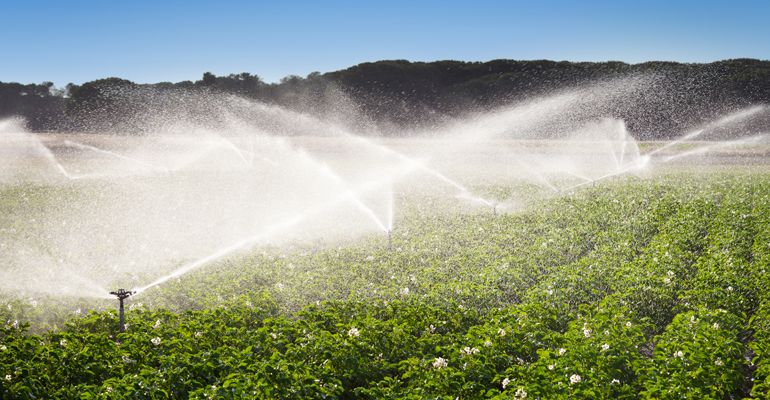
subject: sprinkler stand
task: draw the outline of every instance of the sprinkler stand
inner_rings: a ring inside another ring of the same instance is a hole
[[[124,310],[124,300],[137,292],[127,291],[123,289],[119,289],[118,291],[109,293],[118,297],[119,303],[119,329],[120,333],[125,333]]]

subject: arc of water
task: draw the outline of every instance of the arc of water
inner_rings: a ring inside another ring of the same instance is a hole
[[[475,196],[472,192],[455,181],[436,171],[428,167],[422,163],[399,152],[384,146],[376,144],[366,139],[340,130],[339,133],[343,136],[363,143],[389,155],[395,156],[409,164],[414,166],[419,169],[423,170],[448,183],[456,188],[469,197],[476,199],[491,207],[493,206],[490,202],[478,196]]]
[[[252,163],[249,162],[243,154],[243,152],[236,146],[230,141],[223,137],[219,139],[225,144],[217,143],[215,143],[219,145],[230,149],[237,153],[239,157],[243,160],[244,164],[248,166],[252,166]],[[252,162],[253,160],[253,153],[252,155]]]
[[[138,295],[150,288],[165,282],[171,279],[185,274],[199,267],[233,252],[259,240],[273,233],[278,230],[292,226],[300,222],[306,216],[302,215],[298,215],[273,225],[264,231],[254,236],[234,243],[194,262],[188,264],[168,275],[158,279],[150,284],[134,290]]]
[[[557,192],[561,191],[552,184],[543,176],[532,168],[529,165],[518,159],[516,160],[519,165],[520,165],[536,177],[543,182],[550,188],[556,192],[559,193]]]
[[[257,153],[253,151],[245,150],[240,148],[230,141],[222,138],[227,142],[228,146],[238,153],[239,155],[244,161],[248,166],[253,166],[254,159],[258,156],[263,160],[271,164],[277,166],[281,164],[263,155]],[[248,162],[242,154],[247,154],[250,159]]]
[[[386,202],[387,200],[386,208],[388,212],[387,217],[387,230],[390,238],[390,232],[392,232],[394,224],[394,202],[393,181],[391,180],[387,187],[388,192],[386,196]]]
[[[22,133],[25,138],[32,136],[36,140],[36,144],[40,149],[43,153],[44,157],[52,163],[54,164],[58,171],[59,171],[66,177],[71,180],[76,178],[69,174],[66,170],[56,159],[56,158],[52,152],[43,142],[39,137],[30,135],[26,133]]]
[[[768,108],[765,106],[755,106],[748,109],[739,111],[731,114],[707,125],[707,126],[701,129],[697,130],[663,146],[645,155],[650,156],[663,150],[687,140],[692,139],[700,135],[708,129],[711,128],[720,126],[743,119],[747,118]]]
[[[160,278],[145,286],[135,289],[137,295],[153,287],[163,283],[173,278],[178,277],[238,250],[252,244],[256,243],[266,237],[283,229],[289,228],[299,223],[303,220],[319,213],[342,202],[349,201],[357,195],[357,192],[349,191],[342,194],[334,199],[322,204],[307,209],[303,212],[274,224],[269,227],[265,230],[253,236],[236,242],[213,253],[205,257],[188,264],[178,269],[170,274]],[[368,190],[375,185],[380,185],[387,182],[372,182],[359,190]]]
[[[105,150],[92,146],[67,140],[64,140],[64,143],[71,146],[92,150],[101,153],[136,163],[158,170],[162,172],[169,172],[166,168],[156,166],[152,164],[137,159],[113,152]]]
[[[585,181],[589,182],[593,181],[593,179],[586,176],[567,169],[563,169],[559,170],[567,174],[581,179]]]
[[[703,133],[706,129],[701,129],[693,132],[687,135],[672,142],[670,142],[661,147],[654,150],[645,155],[649,156],[653,155],[667,148],[671,147],[680,143],[684,141],[689,140],[698,136]]]
[[[461,192],[460,196],[476,201],[480,202],[491,207],[493,206],[490,202],[480,197],[475,195],[469,190],[455,181],[447,177],[439,172],[432,169],[423,164],[418,161],[396,153],[397,154],[410,164],[417,168],[427,172],[456,188]]]
[[[364,204],[358,197],[353,190],[351,190],[349,186],[339,175],[335,173],[325,164],[321,165],[303,153],[300,159],[305,162],[310,164],[317,169],[320,170],[323,175],[341,185],[352,195],[351,201],[364,212],[372,218],[375,222],[383,231],[387,232],[389,230],[372,209]]]
[[[625,137],[621,139],[621,148],[620,161],[618,167],[620,170],[620,166],[624,164],[627,144],[627,137],[626,139]]]
[[[666,163],[678,158],[685,157],[690,155],[699,154],[707,152],[713,148],[718,148],[727,147],[740,144],[746,144],[760,141],[762,139],[769,135],[758,135],[751,137],[727,142],[723,142],[705,146],[695,149],[670,156],[661,161],[662,163]]]
[[[584,182],[562,189],[562,191],[566,191],[590,184],[596,182],[609,178],[616,176],[621,175],[627,172],[636,170],[640,170],[646,165],[649,160],[649,157],[644,157],[642,162],[633,162],[628,164],[624,167],[616,171],[599,177],[586,182]]]

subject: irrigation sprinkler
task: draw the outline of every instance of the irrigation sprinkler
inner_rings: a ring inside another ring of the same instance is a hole
[[[120,333],[125,333],[124,310],[124,300],[130,296],[136,293],[135,291],[125,291],[124,289],[120,289],[115,292],[110,292],[111,295],[114,295],[118,297],[120,307],[119,308],[119,329]]]
[[[391,229],[387,231],[388,235],[388,250],[389,252],[392,251],[392,235],[393,229]]]

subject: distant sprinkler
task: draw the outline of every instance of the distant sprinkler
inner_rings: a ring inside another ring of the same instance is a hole
[[[387,230],[388,236],[388,251],[390,252],[392,249],[392,235],[393,229],[389,229],[391,230]]]
[[[136,293],[136,291],[125,291],[124,289],[120,289],[115,292],[110,292],[111,295],[114,295],[118,297],[120,307],[119,308],[119,329],[120,333],[125,333],[124,310],[124,300],[130,296]]]

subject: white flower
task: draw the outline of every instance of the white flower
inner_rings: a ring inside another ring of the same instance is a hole
[[[671,281],[670,278],[664,278],[663,281],[666,284],[670,284]]]
[[[733,287],[732,286],[728,286],[727,290],[729,291],[733,291]]]
[[[38,305],[38,302],[34,300],[31,303],[31,304],[35,309]]]
[[[202,332],[196,332],[195,335],[195,337],[199,338],[202,337]]]
[[[158,329],[161,325],[161,321],[160,320],[156,320],[156,322],[153,326],[152,328],[154,329]]]
[[[604,335],[608,335],[611,333],[607,330],[605,330],[604,333]]]
[[[681,351],[677,351],[674,353],[674,357],[679,357],[679,358],[683,357],[683,352]]]
[[[500,328],[497,333],[502,337],[504,337],[506,334],[505,330],[501,328]]]
[[[460,305],[458,306],[460,310],[464,310],[466,308],[462,305]]]
[[[514,399],[517,400],[525,399],[527,397],[527,393],[525,392],[523,388],[518,388],[514,395]]]
[[[250,301],[246,301],[246,303],[245,303],[247,307],[252,307],[252,303]]]
[[[124,324],[124,329],[127,330],[128,330],[130,325],[127,323]]]
[[[606,351],[609,350],[610,347],[608,343],[607,345],[606,343],[602,345],[602,351]]]
[[[11,381],[12,378],[10,374],[8,375],[6,375],[5,378],[7,381]]]
[[[611,384],[618,384],[621,382],[617,379],[613,379],[611,382]]]
[[[106,387],[105,390],[105,392],[110,393],[114,390],[113,389],[112,387]]]
[[[553,294],[553,290],[549,289],[550,290],[546,290],[546,292],[548,295],[552,295]]]
[[[523,366],[525,364],[524,360],[518,357],[517,356],[517,361],[518,365]]]
[[[401,296],[407,296],[409,293],[409,288],[406,287],[404,288],[400,291]]]
[[[587,328],[584,327],[582,330],[585,337],[588,338],[591,336],[591,330]]]
[[[7,350],[7,347],[4,345],[3,344],[0,348],[0,350]]]
[[[670,270],[667,273],[669,277],[673,277],[674,276],[674,272]]]
[[[485,341],[483,345],[484,347],[488,347],[492,346],[492,342],[490,341]]]
[[[64,347],[65,346],[67,345],[67,341],[66,339],[62,339],[60,342],[60,345]]]
[[[161,343],[161,339],[159,337],[155,337],[157,338],[151,339],[151,341],[152,343],[157,346],[158,345]]]
[[[447,361],[444,359],[440,357],[437,357],[433,363],[433,367],[439,369],[446,368],[447,366]]]
[[[14,320],[14,321],[11,325],[12,328],[17,329],[19,328],[19,324],[18,320]]]
[[[506,387],[510,382],[511,381],[507,378],[505,378],[502,382],[502,388],[505,389]]]
[[[566,353],[566,349],[562,348],[560,348],[558,352],[558,353],[560,356],[565,354]]]
[[[581,382],[581,378],[579,375],[575,374],[573,374],[570,378],[570,383],[573,384]]]
[[[556,367],[552,364],[547,366],[549,367],[547,368],[550,370],[552,370]]]
[[[358,329],[354,327],[353,327],[348,331],[348,335],[351,337],[359,337],[360,335],[360,333]]]
[[[626,321],[626,327],[629,328],[633,325],[632,324],[629,320],[627,323]]]
[[[719,324],[715,322],[713,325],[714,330],[715,329],[719,329],[720,327],[720,325]]]
[[[434,333],[435,331],[435,326],[431,324],[427,329],[426,327],[426,331],[430,333]]]
[[[281,283],[278,283],[275,285],[276,287],[279,291],[283,291],[285,287],[286,286]]]
[[[80,315],[81,314],[81,310],[79,307],[78,309],[73,312],[77,315]]]
[[[722,366],[723,364],[722,359],[718,357],[715,362],[716,365],[718,366]]]
[[[474,347],[473,348],[469,347],[466,346],[465,348],[460,351],[463,356],[475,354],[479,353],[479,349],[478,349]]]
[[[691,315],[690,322],[691,323],[696,323],[697,321],[696,317],[693,315],[692,317]]]

